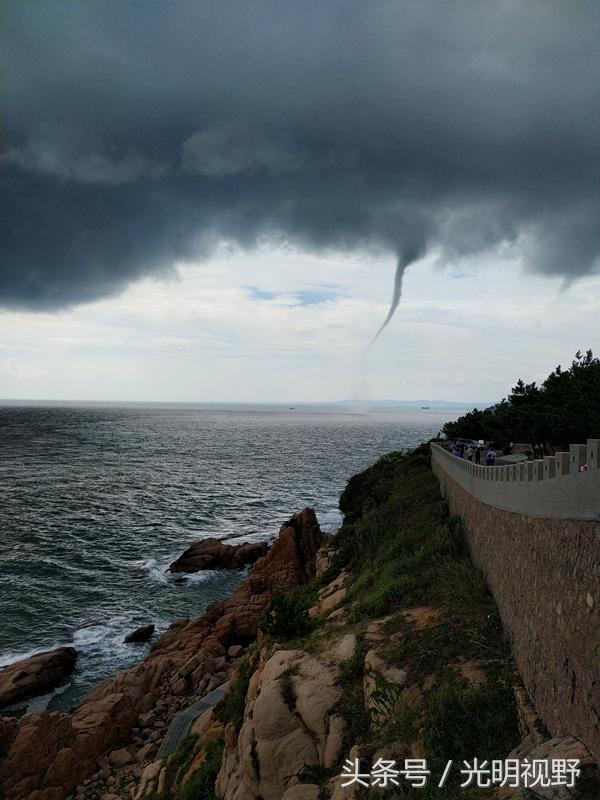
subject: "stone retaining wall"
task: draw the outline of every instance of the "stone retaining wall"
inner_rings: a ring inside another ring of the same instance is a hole
[[[549,513],[536,515],[507,511],[501,504],[510,502],[509,494],[518,484],[478,478],[474,469],[455,465],[460,460],[432,445],[432,466],[452,513],[462,517],[474,563],[482,570],[495,599],[521,676],[537,711],[553,736],[573,735],[583,741],[600,763],[600,523],[591,519],[580,519],[570,503],[575,494],[558,504],[564,515],[553,519]],[[600,468],[567,476],[587,487],[596,486]],[[544,497],[539,494],[526,505],[527,496],[523,493],[514,504],[539,509]],[[480,485],[497,486],[500,491],[485,493]],[[556,479],[547,479],[546,486],[556,485]],[[530,482],[535,491],[540,486]]]

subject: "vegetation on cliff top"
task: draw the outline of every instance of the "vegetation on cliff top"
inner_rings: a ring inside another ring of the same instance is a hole
[[[525,442],[530,444],[534,454],[550,454],[557,450],[566,450],[571,443],[584,443],[587,438],[600,437],[600,359],[594,357],[589,349],[585,354],[577,352],[571,366],[564,371],[559,365],[539,386],[534,382],[529,383],[519,380],[509,396],[496,405],[484,410],[474,409],[456,420],[445,424],[442,431],[450,439],[461,437],[494,442],[498,446],[504,446],[511,442]]]

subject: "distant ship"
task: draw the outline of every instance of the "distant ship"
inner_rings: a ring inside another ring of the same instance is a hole
[[[431,407],[428,406],[421,406],[422,409],[427,410]]]

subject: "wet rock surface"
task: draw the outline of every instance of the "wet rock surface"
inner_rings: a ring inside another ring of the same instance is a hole
[[[142,643],[148,641],[154,633],[155,627],[152,623],[138,628],[127,635],[124,639],[124,643]]]
[[[169,567],[170,573],[194,573],[202,570],[217,569],[238,569],[255,562],[268,551],[268,546],[267,542],[257,543],[245,543],[238,545],[225,544],[214,538],[208,538],[192,545],[175,561]]]

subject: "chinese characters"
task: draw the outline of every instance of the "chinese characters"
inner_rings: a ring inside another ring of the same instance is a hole
[[[482,760],[475,758],[471,761],[464,761],[455,766],[453,761],[447,762],[442,774],[438,777],[432,776],[426,759],[406,759],[401,762],[379,758],[367,773],[362,769],[360,759],[346,759],[341,775],[342,787],[347,787],[355,784],[365,787],[387,788],[405,783],[415,788],[424,788],[430,781],[435,781],[438,788],[443,788],[453,771],[459,771],[461,778],[460,788],[474,787],[481,788],[504,787],[543,788],[563,786],[571,789],[580,775],[580,761],[575,759],[528,759]]]

